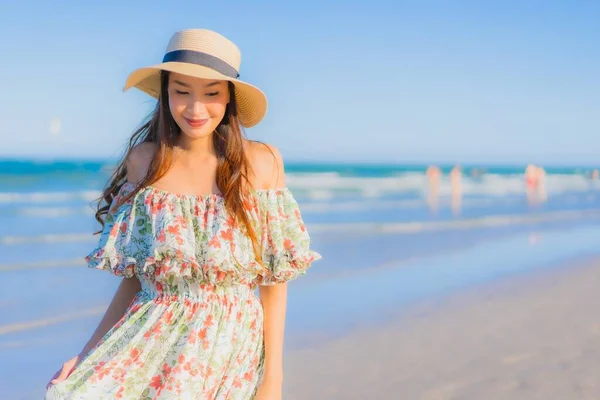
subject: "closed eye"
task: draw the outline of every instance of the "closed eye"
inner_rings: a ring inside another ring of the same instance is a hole
[[[189,92],[182,91],[176,90],[175,92],[178,94],[182,95],[189,94]]]
[[[220,93],[218,91],[216,92],[207,93],[206,95],[210,97],[216,96]]]

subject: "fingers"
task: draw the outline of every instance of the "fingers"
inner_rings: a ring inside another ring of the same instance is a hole
[[[55,384],[65,379],[67,376],[66,372],[64,372],[65,370],[63,369],[59,375],[54,379],[51,381],[54,385]]]
[[[64,363],[61,369],[55,373],[48,384],[47,383],[46,389],[53,385],[58,383],[68,378],[71,373],[75,368],[79,361],[79,357],[74,357],[74,358]]]
[[[52,380],[51,381],[52,384],[55,384],[67,378],[70,372],[71,372],[71,368],[67,366],[63,366],[63,367],[57,377],[56,377]]]

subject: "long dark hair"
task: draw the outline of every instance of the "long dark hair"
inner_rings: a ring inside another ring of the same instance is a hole
[[[125,155],[110,178],[99,201],[95,218],[104,228],[104,220],[115,197],[126,181],[127,174],[126,161],[133,147],[140,143],[149,142],[155,144],[153,158],[145,177],[130,194],[121,200],[121,204],[130,198],[139,190],[159,180],[167,171],[171,164],[173,148],[181,132],[170,111],[168,93],[168,85],[169,75],[168,71],[161,71],[161,92],[156,107],[140,128],[135,131],[129,141]],[[216,183],[225,200],[225,205],[230,214],[238,220],[251,240],[257,260],[261,260],[257,236],[251,224],[244,205],[244,194],[248,191],[251,184],[248,175],[250,164],[244,148],[244,138],[242,128],[237,113],[237,105],[235,99],[234,83],[228,82],[228,87],[230,99],[223,118],[214,132],[213,143],[218,160]]]

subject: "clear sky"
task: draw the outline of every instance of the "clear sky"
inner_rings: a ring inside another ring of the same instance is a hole
[[[137,91],[121,92],[124,81],[131,69],[160,62],[171,33],[185,28],[210,28],[232,39],[242,50],[241,78],[261,87],[269,97],[269,111],[263,123],[247,131],[247,136],[277,145],[287,160],[415,162],[597,164],[600,145],[600,1],[450,1],[250,1],[19,1],[0,2],[0,41],[2,92],[0,99],[0,156],[87,157],[113,157],[119,155],[129,135],[154,104],[149,97]]]

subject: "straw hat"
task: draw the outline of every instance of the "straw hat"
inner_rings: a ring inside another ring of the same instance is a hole
[[[160,96],[160,71],[162,70],[174,72],[193,77],[230,81],[234,84],[236,101],[238,108],[238,114],[241,124],[245,127],[251,127],[259,123],[266,113],[267,107],[266,97],[260,89],[238,79],[241,60],[240,51],[236,45],[218,33],[204,29],[190,29],[175,33],[170,39],[162,64],[155,65],[134,70],[126,80],[124,91],[134,87],[156,98]]]

